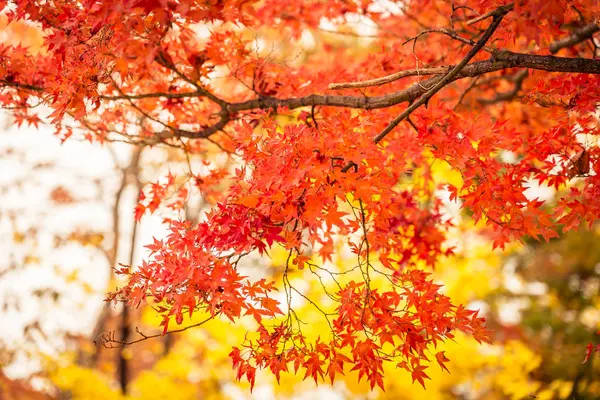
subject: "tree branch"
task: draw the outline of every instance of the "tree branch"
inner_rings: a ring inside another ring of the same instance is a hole
[[[152,98],[158,98],[162,97],[166,98],[175,99],[193,97],[201,97],[203,94],[199,91],[194,91],[192,92],[171,93],[159,92],[153,93],[131,94],[122,94],[114,96],[104,95],[99,96],[100,99],[105,100],[113,101],[122,100],[132,100]]]
[[[228,103],[220,114],[220,120],[207,128],[194,132],[182,130],[175,128],[174,133],[161,135],[161,139],[167,139],[175,136],[191,138],[206,138],[222,129],[232,120],[232,116],[240,112],[261,109],[265,110],[285,107],[292,109],[309,106],[323,106],[353,108],[369,110],[389,107],[406,102],[414,101],[431,87],[440,81],[441,76],[435,76],[424,81],[413,85],[403,90],[380,96],[354,96],[313,94],[303,97],[282,99],[273,97],[259,98],[237,103]],[[529,54],[506,51],[498,51],[491,60],[475,62],[464,66],[459,73],[452,77],[451,81],[469,77],[474,77],[510,68],[526,68],[551,72],[600,74],[600,60],[581,58],[572,58]],[[43,88],[13,82],[9,83],[1,82],[8,86],[27,89],[38,92],[43,92]],[[446,69],[451,70],[454,66],[450,66]]]
[[[118,368],[119,384],[123,395],[126,395],[131,374],[128,360],[122,352],[118,352]],[[139,202],[139,195],[141,188],[141,183],[139,178],[140,164],[140,158],[143,147],[136,147],[133,152],[131,161],[128,169],[134,181],[135,188],[138,195],[136,203]],[[120,335],[123,342],[126,342],[130,333],[130,325],[129,308],[124,305],[120,318]],[[134,218],[132,229],[130,245],[129,265],[133,265],[136,252],[137,242],[138,237],[137,233],[138,225]]]
[[[26,90],[36,92],[41,92],[45,89],[44,88],[37,86],[29,84],[16,82],[4,79],[0,79],[0,88],[5,87],[11,87],[13,88]]]
[[[498,93],[497,92],[496,96],[490,99],[478,99],[478,102],[483,105],[492,104],[496,103],[510,100],[516,97],[521,89],[524,81],[528,75],[528,71],[529,70],[525,69],[516,74],[512,79],[514,86],[510,91]]]
[[[137,170],[137,166],[138,160],[133,156],[131,162],[128,166],[120,169],[121,175],[120,185],[115,194],[112,210],[112,232],[113,238],[111,247],[107,252],[107,259],[110,273],[109,280],[114,278],[113,268],[116,264],[120,241],[120,233],[121,203],[123,194],[127,186],[131,173],[133,169]],[[103,332],[110,314],[110,303],[106,302],[103,307],[98,317],[92,334],[92,338],[96,338]],[[92,355],[91,360],[96,365],[100,354],[97,347]],[[111,152],[115,163],[118,167],[118,163],[115,153]]]
[[[141,338],[129,341],[121,340],[117,340],[112,337],[111,333],[105,333],[99,338],[104,346],[108,348],[118,348],[138,343],[146,340],[171,334],[175,333],[179,333],[202,325],[215,318],[217,314],[215,316],[211,316],[195,324],[191,325],[181,328],[157,334],[147,335],[142,332],[136,327],[135,331],[141,336]]]
[[[276,109],[281,106],[290,109],[311,106],[322,106],[352,108],[369,110],[385,108],[406,102],[413,102],[427,91],[427,88],[437,85],[444,77],[436,76],[415,84],[403,90],[380,96],[362,96],[328,95],[314,94],[303,97],[282,99],[273,97],[263,97],[237,103],[229,103],[223,111],[220,120],[215,124],[197,132],[177,131],[177,136],[192,138],[205,138],[222,129],[232,120],[232,116],[243,111]],[[474,77],[510,68],[526,68],[551,72],[579,73],[600,74],[600,60],[580,58],[571,58],[518,53],[507,51],[498,51],[492,59],[473,63],[466,65],[456,74],[450,78],[446,84],[467,77]],[[451,66],[447,68],[453,70],[457,66]]]
[[[595,23],[591,23],[580,28],[574,31],[571,36],[566,37],[555,42],[551,44],[549,48],[551,53],[554,54],[561,50],[561,49],[573,46],[586,40],[591,39],[596,32],[600,31],[600,26]]]
[[[352,108],[368,110],[386,108],[406,102],[411,103],[427,92],[427,88],[435,87],[443,79],[447,81],[444,85],[457,80],[470,77],[472,78],[509,68],[525,68],[550,72],[577,73],[600,74],[600,60],[584,58],[572,58],[530,54],[507,51],[496,51],[491,59],[468,64],[459,69],[459,65],[420,70],[430,74],[458,70],[453,76],[435,76],[399,91],[380,96],[357,96],[313,94],[304,97],[290,98],[262,97],[238,103],[224,103],[222,110],[218,113],[219,119],[216,123],[197,131],[189,131],[174,127],[168,126],[166,131],[158,135],[158,140],[164,140],[175,137],[184,137],[193,139],[206,138],[217,132],[222,130],[234,119],[236,114],[244,111],[277,109],[279,107],[286,107],[292,109],[303,107],[322,106]],[[45,88],[22,83],[4,81],[0,79],[0,89],[2,85],[17,89],[28,90],[44,94]],[[129,101],[146,97],[162,97],[162,93],[131,95],[121,94],[109,100],[125,99]],[[171,96],[191,96],[191,92],[178,94],[164,94]],[[397,74],[409,76],[412,70],[398,72]],[[199,97],[204,94],[200,92]]]
[[[510,4],[500,7],[494,10],[480,16],[467,21],[467,25],[471,25],[486,19],[490,17],[494,17],[495,18],[501,16],[503,16],[514,9],[514,3],[510,3]]]
[[[384,85],[405,77],[414,76],[437,75],[446,73],[449,71],[449,67],[433,67],[431,68],[420,68],[404,70],[385,76],[368,80],[342,83],[333,83],[329,85],[329,89],[335,90],[353,88],[359,88]]]
[[[409,76],[434,75],[446,73],[451,67],[441,66],[443,67],[421,68],[411,69],[401,71],[385,76],[368,80],[342,83],[333,83],[329,85],[329,89],[334,90],[353,88],[359,88],[383,85]],[[570,36],[555,42],[550,45],[550,51],[553,55],[563,48],[572,46],[591,38],[596,32],[600,31],[600,26],[594,23],[592,23],[577,30]],[[415,37],[409,40],[414,40],[422,35],[430,33],[441,33],[463,43],[475,46],[477,42],[461,36],[452,30],[442,28],[440,29],[429,29],[420,33]],[[495,54],[499,51],[484,45],[482,49],[492,54]]]
[[[460,63],[458,64],[432,87],[419,98],[416,102],[411,105],[402,113],[397,117],[378,135],[374,138],[374,142],[378,143],[398,125],[401,121],[405,119],[415,110],[429,101],[429,99],[445,86],[454,80],[471,59],[476,55],[491,37],[500,24],[503,17],[509,11],[508,9],[501,13],[494,14],[492,22],[476,45],[470,49],[470,50]]]
[[[155,59],[158,64],[172,71],[183,80],[195,87],[197,91],[201,94],[201,96],[205,97],[222,107],[226,105],[227,103],[204,88],[197,82],[193,80],[181,72],[172,61],[169,56],[161,51]]]

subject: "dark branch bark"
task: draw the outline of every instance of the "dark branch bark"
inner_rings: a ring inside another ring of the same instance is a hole
[[[554,54],[561,50],[561,49],[570,47],[589,39],[593,37],[596,32],[600,31],[600,25],[593,23],[591,23],[580,28],[574,31],[572,35],[564,38],[555,42],[551,44],[549,48],[551,53]]]
[[[159,140],[163,140],[173,137],[206,138],[223,129],[240,112],[260,109],[264,110],[275,109],[282,107],[293,109],[310,106],[323,106],[352,108],[369,110],[374,109],[386,108],[406,102],[412,103],[426,92],[428,88],[435,86],[442,80],[444,76],[435,76],[415,84],[403,90],[385,95],[372,97],[364,96],[354,96],[313,94],[303,97],[282,99],[273,97],[264,97],[237,103],[225,103],[218,122],[204,129],[197,131],[189,131],[167,126],[169,132],[161,134]],[[474,77],[510,68],[528,68],[534,70],[542,70],[550,72],[600,74],[600,60],[581,58],[571,58],[510,52],[511,51],[497,51],[490,60],[471,63],[464,66],[448,83],[468,77]],[[0,81],[0,85],[9,86],[37,92],[44,92],[44,88],[11,82]],[[449,66],[447,70],[451,70],[457,66]]]
[[[363,96],[323,95],[315,94],[304,97],[281,99],[272,97],[255,99],[239,103],[231,103],[226,110],[231,115],[239,112],[260,109],[264,110],[285,107],[292,109],[309,106],[323,106],[353,108],[369,110],[389,107],[406,102],[413,102],[427,91],[428,87],[436,86],[444,77],[436,76],[413,85],[406,89],[386,95],[370,97]],[[457,75],[452,77],[448,83],[467,77],[474,77],[510,68],[526,68],[551,72],[580,73],[600,74],[600,60],[537,55],[511,52],[507,51],[500,51],[490,60],[477,62],[466,65]],[[205,138],[223,128],[229,121],[230,117],[225,117],[216,124],[204,130],[196,132],[192,135],[186,134],[178,135],[193,138]]]
[[[585,58],[571,58],[551,56],[546,56],[511,52],[507,51],[503,51],[496,54],[495,58],[501,61],[505,61],[513,65],[511,67],[521,67],[552,72],[581,73],[600,74],[600,60],[589,59]]]

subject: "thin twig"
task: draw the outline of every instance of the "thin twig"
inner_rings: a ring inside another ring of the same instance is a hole
[[[129,341],[119,341],[112,339],[101,338],[103,345],[108,348],[117,348],[126,346],[141,342],[150,339],[170,334],[182,332],[192,328],[198,327],[215,318],[219,314],[215,314],[215,316],[211,316],[204,320],[198,323],[191,325],[178,329],[168,331],[164,333],[149,335],[144,334],[136,328],[136,332],[142,336],[140,339]]]
[[[504,15],[510,11],[512,11],[514,7],[514,3],[510,3],[510,4],[500,7],[495,10],[489,12],[478,17],[472,19],[466,22],[467,25],[471,25],[486,19],[490,17],[494,17],[495,18],[499,16]]]
[[[383,85],[400,79],[405,77],[416,76],[437,75],[447,73],[450,67],[433,67],[431,68],[418,68],[400,71],[393,74],[368,80],[342,83],[333,83],[329,85],[329,89],[335,90],[351,88],[359,88]]]

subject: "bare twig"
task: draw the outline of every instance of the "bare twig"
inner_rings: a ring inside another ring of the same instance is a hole
[[[499,16],[504,15],[511,11],[514,7],[514,3],[510,3],[510,4],[500,7],[495,10],[491,11],[487,13],[472,19],[466,22],[468,24],[466,25],[471,25],[491,17],[495,18]]]
[[[449,67],[434,67],[432,68],[419,68],[400,71],[396,73],[381,77],[363,81],[340,83],[331,83],[328,88],[334,90],[352,88],[359,88],[383,85],[400,79],[405,77],[414,76],[421,76],[443,74],[448,72]]]
[[[140,164],[140,159],[143,147],[135,147],[131,157],[131,161],[127,171],[134,182],[133,183],[138,195],[136,203],[139,202],[139,195],[141,188],[141,183],[139,178]],[[119,383],[123,394],[127,394],[127,390],[130,378],[129,361],[121,351],[118,355],[118,365]],[[120,333],[122,342],[126,342],[130,332],[130,327],[129,308],[125,305],[122,311],[120,321]],[[134,219],[133,224],[130,243],[129,266],[133,265],[137,244],[138,235],[137,234],[138,225]]]
[[[108,348],[118,348],[138,343],[146,340],[163,336],[175,333],[179,333],[187,330],[193,328],[200,326],[211,320],[215,318],[219,314],[215,314],[215,316],[211,316],[195,324],[191,325],[181,328],[157,334],[147,335],[143,333],[136,327],[136,332],[142,337],[135,340],[128,341],[120,340],[115,340],[110,333],[104,334],[99,338],[104,346]]]

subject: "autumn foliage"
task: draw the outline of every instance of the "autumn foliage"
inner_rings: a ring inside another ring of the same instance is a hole
[[[594,35],[599,29],[600,2],[592,0],[563,1],[437,0],[402,2],[305,0],[225,1],[162,0],[104,1],[50,1],[10,0],[3,10],[9,21],[25,21],[43,32],[44,48],[35,54],[20,45],[0,45],[0,105],[11,110],[18,123],[52,123],[60,140],[83,138],[92,142],[125,141],[139,147],[170,146],[203,160],[203,168],[183,176],[168,175],[143,189],[135,214],[137,219],[162,208],[182,211],[191,190],[199,192],[213,207],[200,222],[165,216],[170,232],[147,246],[150,254],[140,266],[121,265],[117,271],[127,277],[127,284],[108,297],[136,306],[147,301],[162,315],[164,334],[196,313],[236,323],[247,315],[257,326],[230,354],[238,378],[254,382],[257,369],[268,369],[279,379],[281,372],[297,373],[320,382],[354,370],[373,387],[383,387],[383,363],[390,363],[411,374],[413,381],[424,385],[431,364],[448,370],[450,360],[435,346],[462,330],[481,342],[490,341],[482,317],[447,297],[427,272],[453,250],[446,238],[454,223],[444,207],[456,201],[480,223],[497,248],[528,237],[545,241],[600,217],[600,152],[595,142],[599,132],[600,62]],[[253,252],[265,257],[277,245],[289,252],[284,272],[274,280],[244,274],[244,262]],[[317,338],[305,336],[292,302],[303,301],[319,311],[330,327]],[[288,276],[297,269],[323,285],[321,296],[308,297]],[[336,244],[342,242],[356,259],[340,271],[329,264]],[[460,185],[437,181],[430,170],[434,163],[443,163],[462,177]],[[371,28],[361,52],[343,45],[361,35],[350,22],[360,20]],[[550,187],[559,193],[552,208],[530,188]],[[385,279],[385,285],[372,285],[374,277]],[[321,38],[324,30],[333,31],[327,41]],[[226,158],[228,168],[216,161]]]

